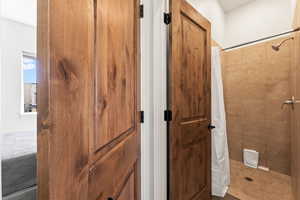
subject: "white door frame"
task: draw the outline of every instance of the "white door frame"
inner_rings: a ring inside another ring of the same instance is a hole
[[[166,72],[167,68],[166,61],[166,52],[167,48],[166,41],[167,26],[163,23],[163,13],[165,12],[168,0],[143,0],[141,2],[144,6],[144,17],[141,22],[141,89],[141,106],[145,113],[145,122],[141,128],[141,186],[142,200],[167,200],[167,140],[166,123],[164,120],[164,110],[166,110]]]
[[[167,124],[164,120],[164,112],[167,108],[167,26],[164,22],[164,12],[167,12],[168,4],[168,0],[154,0],[154,10],[153,15],[154,23],[153,28],[154,32],[153,37],[153,45],[154,43],[153,56],[154,63],[153,70],[154,68],[153,77],[153,87],[154,116],[154,133],[153,131],[154,143],[153,147],[154,153],[154,200],[167,200]]]
[[[0,0],[0,200],[2,200],[2,163],[1,165],[2,157],[1,159],[2,151],[2,129],[3,131],[2,122],[2,100],[1,102],[2,96],[2,86],[3,82],[2,75],[2,46],[1,46],[3,38],[2,33],[3,26],[2,19],[3,21],[2,14],[2,4]]]
[[[141,108],[144,112],[144,122],[141,126],[141,197],[142,200],[153,200],[153,169],[152,165],[153,161],[153,153],[152,149],[153,139],[153,111],[153,100],[152,102],[153,97],[152,88],[153,60],[152,51],[153,47],[152,36],[153,29],[152,28],[152,11],[153,5],[151,0],[141,0],[141,2],[144,6],[144,16],[141,20],[141,84]]]

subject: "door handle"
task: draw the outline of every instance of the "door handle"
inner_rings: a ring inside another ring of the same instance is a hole
[[[209,130],[215,129],[217,127],[211,124],[209,124],[208,127]]]
[[[286,105],[291,105],[293,110],[294,108],[294,103],[292,99],[287,99],[289,100],[284,101],[281,107],[282,110],[285,106]]]
[[[281,107],[283,109],[285,105],[291,105],[293,110],[294,110],[294,108],[295,104],[296,104],[300,103],[300,101],[299,100],[295,100],[295,98],[293,95],[292,98],[285,101],[283,103]]]

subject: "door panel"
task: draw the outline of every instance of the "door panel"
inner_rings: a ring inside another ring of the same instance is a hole
[[[211,136],[208,127],[211,121],[211,107],[210,103],[211,97],[211,81],[210,76],[211,72],[210,53],[210,23],[185,1],[177,0],[172,0],[171,5],[172,21],[170,35],[170,55],[168,97],[169,101],[167,106],[173,111],[173,121],[168,123],[169,130],[168,134],[169,146],[169,200],[206,200],[210,199],[211,187]]]
[[[96,22],[95,27],[96,44],[95,48],[96,74],[96,127],[94,139],[95,151],[99,149],[119,137],[129,132],[134,133],[135,131],[136,96],[136,39],[137,35],[135,21],[135,17],[137,17],[136,8],[136,0],[97,0],[95,7],[96,12],[95,19]]]
[[[207,143],[207,136],[205,132],[207,132],[207,127],[202,127],[195,123],[185,126],[181,126],[182,141],[181,148],[182,153],[181,158],[181,163],[184,163],[184,167],[182,167],[180,176],[182,176],[182,181],[179,182],[182,184],[183,194],[183,199],[198,199],[195,197],[201,196],[201,192],[205,191],[208,183],[206,174],[208,170],[207,167],[207,160],[210,160],[207,156],[209,153],[209,149]]]
[[[205,52],[206,48],[206,31],[189,17],[182,13],[181,15],[182,33],[182,67],[178,68],[179,72],[178,78],[180,78],[180,89],[175,91],[178,98],[184,106],[180,107],[180,112],[183,119],[189,120],[192,118],[201,119],[205,120],[207,116],[207,109],[206,105],[208,100],[205,95],[207,85],[203,84],[198,84],[206,80],[205,79],[207,74],[207,66],[204,64],[206,60],[206,55],[202,52]]]
[[[131,174],[126,185],[125,185],[124,189],[121,193],[118,199],[119,200],[127,200],[132,199],[130,198],[134,196],[134,192],[135,188],[133,187],[134,185],[134,180],[135,182],[134,176],[135,175]]]
[[[139,20],[139,0],[78,0],[74,1],[44,0],[39,2],[38,45],[39,76],[38,91],[38,165],[39,199],[48,200],[96,200],[121,199],[140,200],[140,127],[138,114],[140,109],[140,81],[139,77],[140,71]]]
[[[135,181],[129,181],[130,177],[138,175],[136,170],[137,160],[137,150],[136,146],[138,138],[134,135],[129,137],[119,144],[91,167],[89,175],[89,198],[94,200],[103,199],[107,200],[110,197],[116,200],[119,195],[127,188],[125,187],[135,188]],[[101,183],[105,183],[103,185],[99,185],[99,180],[101,180]],[[130,199],[135,199],[133,195]],[[135,192],[130,192],[133,194]]]

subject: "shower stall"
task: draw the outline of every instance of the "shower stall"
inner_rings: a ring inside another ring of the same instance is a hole
[[[229,189],[230,194],[241,199],[253,198],[253,199],[292,200],[292,186],[295,188],[297,184],[296,172],[298,171],[297,149],[300,144],[296,145],[299,136],[296,134],[297,126],[297,116],[298,105],[296,87],[297,77],[295,60],[299,53],[295,43],[299,42],[297,36],[299,28],[285,33],[236,46],[226,49],[222,53],[222,65],[227,127],[231,172],[231,183]],[[244,166],[244,150],[251,150],[258,153],[258,169],[249,168]]]

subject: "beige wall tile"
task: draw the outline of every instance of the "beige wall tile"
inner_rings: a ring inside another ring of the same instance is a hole
[[[283,105],[284,97],[283,99],[277,100],[270,100],[266,99],[266,110],[265,108],[266,114],[266,120],[270,122],[268,123],[271,123],[271,127],[272,127],[276,128],[278,123],[281,122],[290,122],[290,113],[292,109],[293,108],[289,105]]]
[[[258,44],[249,46],[246,47],[241,49],[242,55],[242,57],[243,63],[249,64],[247,63],[254,64],[254,63],[257,64],[264,63],[266,59],[267,54],[266,53],[266,45],[263,43]]]
[[[279,81],[273,84],[269,84],[266,88],[266,101],[275,100],[281,100],[281,102],[283,102],[291,97],[291,93],[289,88],[290,82],[289,80],[285,80],[283,81]]]
[[[265,131],[266,125],[264,122],[265,121],[260,121],[254,122],[256,123],[251,123],[251,121],[248,121],[245,126],[244,129],[243,136],[246,138],[254,138],[262,141],[266,141],[268,136]],[[255,121],[253,120],[252,120],[252,122]]]
[[[241,64],[244,62],[241,60],[242,52],[239,50],[229,50],[231,51],[226,51],[224,54],[224,64],[227,65],[232,65]]]
[[[289,175],[291,174],[291,168],[290,170],[291,165],[289,164],[291,161],[288,157],[287,158],[279,159],[271,159],[268,161],[270,169],[270,170],[277,171],[277,172]]]
[[[228,100],[226,100],[225,106],[226,112],[228,116],[237,117],[244,117],[245,115],[245,110],[244,105],[242,101],[235,98],[228,98]]]
[[[265,118],[266,108],[266,103],[264,99],[262,98],[260,99],[249,99],[243,102],[244,103],[245,111],[246,115],[245,113],[244,119],[247,120],[249,125],[255,125],[257,121],[258,122],[264,122]]]
[[[242,143],[243,139],[242,134],[236,134],[238,135],[233,134],[229,134],[228,136],[228,140],[229,150],[230,158],[237,161],[241,161],[243,160],[242,149]]]

